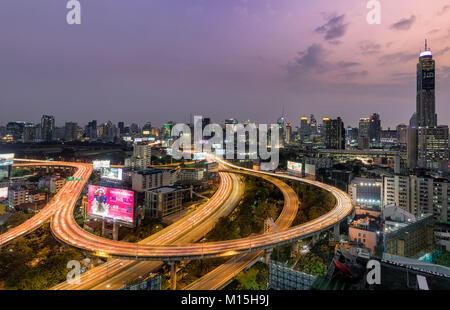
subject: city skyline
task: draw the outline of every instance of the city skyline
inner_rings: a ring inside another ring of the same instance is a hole
[[[219,4],[202,1],[188,1],[184,3],[145,2],[139,1],[130,5],[122,1],[110,1],[107,9],[99,3],[83,3],[83,23],[75,27],[68,26],[61,11],[65,6],[54,3],[26,3],[22,1],[4,1],[0,13],[0,36],[12,42],[6,47],[1,61],[4,72],[0,89],[0,99],[7,112],[0,117],[0,125],[17,120],[38,122],[42,114],[55,115],[57,126],[73,120],[83,125],[92,120],[145,124],[148,120],[158,126],[166,121],[187,122],[192,114],[223,120],[230,117],[274,124],[284,109],[286,119],[297,126],[301,116],[314,114],[317,119],[341,117],[346,125],[356,126],[360,117],[367,117],[375,112],[380,114],[383,128],[392,128],[401,123],[407,124],[415,108],[416,64],[426,37],[436,61],[436,112],[439,116],[438,124],[450,124],[450,90],[443,85],[450,83],[450,49],[447,45],[450,29],[446,23],[450,14],[450,1],[436,1],[432,7],[421,1],[383,3],[381,25],[368,25],[365,19],[367,11],[365,2],[349,1],[344,4],[305,1],[301,3],[293,1],[231,1]]]

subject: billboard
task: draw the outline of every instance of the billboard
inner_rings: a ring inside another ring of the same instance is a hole
[[[121,181],[123,172],[121,168],[101,168],[101,178],[112,180]]]
[[[108,160],[94,160],[93,163],[93,169],[96,170],[101,170],[103,168],[110,168],[110,161]]]
[[[8,196],[8,187],[2,187],[4,188],[0,188],[0,201],[6,199]]]
[[[299,163],[288,161],[287,164],[287,169],[291,171],[301,173],[302,171],[302,165],[303,164]]]
[[[107,218],[131,223],[133,222],[134,202],[134,192],[126,190],[90,185],[89,184],[88,197],[88,214],[104,218]]]
[[[14,154],[0,154],[0,166],[8,166],[13,165],[14,158]]]

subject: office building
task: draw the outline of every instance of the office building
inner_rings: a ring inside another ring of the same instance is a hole
[[[390,205],[395,204],[417,217],[421,217],[425,215],[432,215],[437,220],[446,221],[450,221],[450,212],[449,208],[450,204],[450,191],[449,180],[445,178],[437,178],[430,176],[425,176],[411,175],[407,176],[401,175],[385,175],[383,178],[383,205]]]
[[[148,170],[145,170],[131,173],[132,187],[133,190],[141,193],[148,189],[160,187],[169,186],[171,181],[171,174],[169,170],[146,169]]]
[[[131,158],[127,158],[125,161],[125,166],[130,168],[132,170],[144,170],[148,168],[151,164],[151,146],[147,143],[138,143],[140,144],[135,144],[133,147],[133,154]]]
[[[381,124],[381,120],[379,114],[375,113],[373,113],[369,121],[368,135],[369,137],[370,143],[375,146],[375,145],[379,145],[381,138],[381,131],[382,133]]]
[[[449,130],[448,126],[437,126],[435,127],[420,127],[418,130],[417,153],[417,164],[419,168],[423,168],[442,171],[448,171],[449,151],[448,143],[449,141]]]
[[[66,122],[65,125],[65,129],[64,140],[67,141],[74,141],[78,140],[78,124],[74,122]]]
[[[288,144],[291,142],[292,138],[292,124],[288,122],[285,127],[286,128],[285,137],[285,143]]]
[[[342,119],[339,117],[336,119],[323,118],[323,127],[325,139],[325,145],[327,149],[345,149],[345,128]]]
[[[365,149],[369,149],[370,147],[370,139],[369,135],[370,119],[368,118],[360,118],[359,124],[358,137],[358,148],[363,150]]]
[[[407,143],[407,132],[408,126],[404,124],[401,124],[396,127],[397,135],[397,143],[401,145],[406,145]]]
[[[24,131],[25,126],[25,122],[9,122],[6,127],[6,134],[12,137],[12,138],[14,142],[23,141]]]
[[[300,123],[299,133],[300,135],[300,139],[303,140],[311,134],[311,130],[309,122],[307,117],[302,117]]]
[[[41,139],[44,141],[52,141],[54,137],[55,125],[55,119],[53,116],[47,115],[43,115],[41,119]]]
[[[161,218],[183,211],[183,203],[192,199],[192,187],[170,186],[161,187],[150,189],[145,191],[145,213],[149,215],[153,218]]]
[[[435,111],[435,62],[432,57],[432,52],[428,48],[426,40],[425,42],[425,51],[420,54],[419,61],[417,65],[417,95],[416,102],[417,124],[420,127],[433,127],[437,126],[437,115]]]

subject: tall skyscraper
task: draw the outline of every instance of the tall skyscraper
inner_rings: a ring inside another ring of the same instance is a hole
[[[310,136],[311,130],[309,122],[307,117],[302,117],[300,123],[300,128],[299,130],[300,134],[300,138],[303,140],[305,137]]]
[[[124,122],[120,121],[119,123],[118,121],[118,127],[120,134],[120,135],[124,135],[125,131],[125,126]]]
[[[432,127],[437,126],[437,116],[435,112],[435,62],[432,57],[432,52],[428,48],[426,40],[425,42],[425,51],[420,54],[419,61],[417,65],[417,95],[416,102],[417,124],[420,127]]]
[[[370,146],[369,128],[370,126],[370,118],[360,118],[359,124],[358,137],[358,148],[361,149],[368,149]]]
[[[55,119],[53,116],[47,115],[43,115],[41,119],[41,139],[45,141],[52,141],[53,139],[54,132],[55,128]]]
[[[317,121],[316,120],[313,114],[311,114],[310,117],[310,126],[311,134],[313,135],[317,135],[318,131]]]
[[[327,149],[345,149],[345,128],[342,119],[339,117],[336,119],[323,118],[323,126],[325,133],[325,144]]]
[[[277,123],[279,127],[279,145],[282,149],[284,147],[285,135],[285,120],[284,116],[282,116],[278,119]]]
[[[398,144],[406,145],[407,141],[407,130],[408,126],[407,125],[402,123],[403,124],[399,124],[396,128],[397,132],[397,140]]]
[[[78,140],[78,124],[75,122],[66,122],[65,125],[65,129],[64,140],[67,141],[74,141]]]
[[[90,122],[88,122],[88,124],[85,128],[85,136],[90,140],[96,140],[98,136],[97,133],[97,120],[93,120]]]
[[[381,139],[381,122],[380,115],[376,113],[373,113],[370,119],[368,131],[370,142],[373,144],[379,144]]]
[[[287,121],[285,128],[286,126],[285,139],[285,143],[288,144],[291,142],[292,136],[292,124],[288,122]]]

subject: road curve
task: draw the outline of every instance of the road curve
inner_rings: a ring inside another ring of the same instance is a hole
[[[326,230],[338,223],[348,216],[353,209],[350,198],[346,193],[334,187],[318,182],[301,179],[302,181],[322,188],[332,193],[336,198],[337,204],[330,212],[314,220],[302,225],[291,228],[285,231],[281,231],[234,240],[197,244],[178,245],[142,244],[135,244],[105,239],[94,235],[87,232],[77,225],[73,217],[73,210],[83,187],[87,181],[87,175],[91,173],[93,167],[89,164],[73,163],[66,163],[70,166],[76,165],[78,169],[75,175],[83,177],[82,181],[72,182],[67,185],[59,192],[58,202],[49,206],[54,214],[51,224],[52,232],[56,238],[72,246],[99,256],[109,256],[128,259],[157,260],[176,260],[199,259],[213,257],[228,256],[267,249],[311,236],[320,231]],[[242,171],[260,175],[271,175],[279,178],[278,174],[256,171],[235,166],[219,159],[220,164]],[[45,165],[61,165],[62,163],[46,162]],[[286,202],[290,203],[291,197],[284,197]],[[283,176],[287,178],[298,179],[294,177]],[[58,203],[63,205],[57,209]]]
[[[220,289],[228,283],[238,274],[261,257],[265,253],[262,251],[255,252],[238,255],[232,258],[225,263],[219,266],[202,277],[184,288],[184,290],[213,290]],[[318,186],[317,182],[304,179],[284,174],[276,174],[263,172],[259,172],[260,175],[269,175],[298,181],[311,184],[315,186]],[[238,170],[255,172],[254,170],[240,167],[230,164],[225,161],[221,162],[228,167]],[[322,183],[318,184],[323,188]]]
[[[218,190],[216,191],[215,196],[221,195],[223,191],[228,192],[230,183],[229,180],[230,176],[232,185],[231,192],[223,203],[214,199],[212,204],[210,199],[192,213],[187,215],[166,228],[157,233],[150,236],[142,241],[142,243],[167,243],[171,244],[177,242],[194,242],[198,240],[208,231],[212,228],[217,219],[230,213],[239,202],[243,189],[243,184],[236,175],[221,174],[221,182]],[[51,288],[53,290],[83,290],[90,289],[99,290],[112,289],[120,289],[124,284],[155,271],[161,267],[162,262],[156,261],[135,261],[119,259],[110,259],[105,263],[86,272],[81,275],[79,284],[73,284],[66,282],[57,285]],[[182,223],[192,223],[192,227],[184,225]],[[204,215],[201,217],[196,216],[200,212]],[[205,212],[206,208],[213,212]],[[190,219],[195,216],[195,220]],[[171,237],[163,237],[166,235]]]
[[[64,206],[64,200],[69,193],[77,199],[92,172],[92,168],[91,164],[62,162],[48,162],[33,160],[16,160],[17,161],[26,162],[23,164],[16,164],[13,166],[37,166],[70,167],[75,169],[74,178],[78,178],[82,177],[83,181],[77,181],[69,182],[64,186],[64,190],[59,191],[41,211],[20,225],[13,228],[0,236],[0,247],[4,246],[16,239],[24,236],[32,232],[41,226],[50,219],[55,214],[57,210]]]
[[[262,250],[285,244],[314,235],[315,233],[329,229],[347,217],[353,209],[350,198],[346,193],[334,187],[315,181],[300,179],[303,182],[317,186],[331,192],[336,198],[337,202],[335,207],[328,213],[310,222],[282,231],[234,240],[197,244],[175,245],[145,244],[133,244],[101,238],[83,230],[74,222],[73,215],[74,202],[76,197],[69,198],[68,206],[57,211],[52,222],[52,230],[56,238],[72,246],[99,256],[107,256],[129,259],[156,260],[179,260],[200,259],[214,257],[229,256]],[[280,177],[281,175],[241,168],[230,164],[224,161],[219,162],[224,165],[245,172],[258,175],[266,175]],[[282,175],[284,178],[299,179],[295,177]],[[290,203],[291,197],[285,197],[286,202]]]

